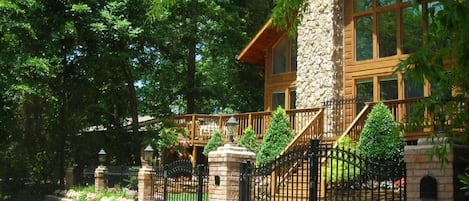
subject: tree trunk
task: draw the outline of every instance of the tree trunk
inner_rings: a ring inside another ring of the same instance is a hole
[[[188,52],[187,63],[188,67],[187,74],[187,89],[186,93],[187,107],[187,113],[192,113],[196,112],[195,104],[195,100],[197,96],[196,81],[195,75],[196,71],[196,55],[197,33],[197,0],[192,0],[190,8],[190,21],[188,25],[190,32],[188,38]]]
[[[134,134],[138,134],[139,130],[138,108],[138,104],[136,92],[134,84],[134,80],[132,76],[131,71],[128,67],[124,66],[121,66],[123,72],[126,80],[129,92],[129,99],[131,106],[132,126],[132,130]]]

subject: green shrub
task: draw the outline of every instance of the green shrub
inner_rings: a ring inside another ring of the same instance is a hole
[[[238,141],[238,145],[239,145],[246,148],[247,150],[252,152],[257,153],[258,149],[259,149],[260,143],[257,142],[256,135],[254,131],[251,126],[249,126],[244,130],[244,134]]]
[[[359,163],[360,165],[360,160],[352,155],[356,153],[356,143],[349,136],[345,136],[339,140],[337,148],[342,151],[335,151],[328,157],[327,162],[326,177],[328,182],[344,182],[351,181],[357,178],[360,174],[360,170]]]
[[[174,127],[165,127],[160,130],[159,134],[159,138],[157,142],[157,149],[160,154],[161,158],[161,163],[165,163],[169,162],[171,158],[183,156],[187,156],[187,149],[189,140],[186,133],[187,133],[184,128]]]
[[[404,143],[402,135],[397,124],[387,106],[382,103],[379,103],[374,106],[367,119],[361,133],[358,145],[358,149],[363,158],[367,161],[372,161],[387,167],[395,167],[392,169],[398,170],[403,164],[403,159]],[[391,172],[381,172],[384,174],[388,174]]]
[[[218,130],[214,132],[204,149],[203,154],[208,157],[209,152],[216,150],[218,147],[223,146],[224,142],[224,141],[221,136],[221,132]]]
[[[275,160],[277,157],[285,148],[291,141],[294,137],[293,131],[290,127],[289,123],[289,119],[284,109],[279,106],[274,112],[267,132],[262,142],[262,144],[257,156],[256,160],[256,164],[258,167],[269,163]]]

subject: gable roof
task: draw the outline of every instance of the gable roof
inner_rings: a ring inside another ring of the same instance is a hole
[[[241,51],[237,57],[238,60],[249,63],[257,65],[264,66],[265,64],[265,52],[276,42],[284,35],[285,31],[280,31],[272,25],[272,20],[271,17],[251,40],[245,48]]]

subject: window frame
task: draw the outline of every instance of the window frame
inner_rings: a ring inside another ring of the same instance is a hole
[[[371,8],[367,10],[357,11],[357,0],[353,0],[352,7],[353,5],[352,12],[353,33],[352,48],[352,58],[355,63],[370,62],[392,58],[397,58],[406,57],[409,53],[404,53],[404,43],[405,41],[403,37],[404,35],[404,18],[403,20],[404,9],[408,8],[413,6],[411,1],[397,0],[395,4],[390,5],[381,7],[378,6],[378,0],[372,0],[372,4]],[[380,57],[379,30],[379,15],[388,12],[396,12],[396,45],[396,54],[388,56]],[[372,54],[371,58],[364,59],[362,60],[358,60],[358,53],[357,49],[358,45],[357,40],[357,18],[371,16],[372,20]],[[434,0],[429,1],[421,4],[422,29],[422,33],[425,33],[427,25],[424,19],[425,11],[427,13],[428,5],[434,2]]]
[[[272,75],[278,75],[286,73],[295,72],[297,71],[297,55],[294,57],[292,48],[296,47],[297,48],[298,47],[297,42],[297,38],[291,38],[286,35],[283,36],[273,45],[271,50],[272,52],[272,69],[271,71]],[[276,49],[280,43],[285,41],[283,40],[287,40],[286,48],[286,52],[285,71],[279,72],[275,72],[276,50]],[[292,61],[296,62],[296,67],[294,71],[292,68]],[[296,48],[296,52],[298,51]],[[295,43],[296,45],[292,44]]]

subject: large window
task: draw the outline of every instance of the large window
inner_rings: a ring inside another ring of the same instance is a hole
[[[383,100],[393,100],[398,99],[398,87],[397,78],[386,78],[384,79],[380,79],[380,83],[379,81],[380,87],[380,99]]]
[[[285,108],[285,93],[284,91],[280,91],[278,92],[274,92],[272,95],[272,110],[275,110],[278,106],[282,106],[280,107]]]
[[[366,102],[373,101],[373,80],[364,80],[356,83],[356,97],[358,101],[357,104],[357,108],[356,113],[358,114],[364,106],[365,105],[364,103]]]
[[[272,108],[270,109],[275,110],[278,106],[282,106],[285,109],[296,109],[296,91],[294,88],[290,88],[287,90],[283,91],[276,91],[272,93]],[[285,96],[288,94],[288,97]]]
[[[296,90],[290,90],[290,108],[288,109],[296,109]]]
[[[420,83],[414,81],[413,79],[406,78],[404,79],[405,89],[405,98],[419,98],[424,96],[424,85]]]
[[[297,46],[296,39],[291,39],[287,37],[283,37],[273,48],[273,74],[275,74],[284,73],[290,71],[296,71],[297,67]]]
[[[427,4],[415,7],[409,0],[355,0],[354,18],[355,34],[355,61],[361,61],[382,58],[399,55],[408,54],[413,52],[422,45],[423,27],[424,26],[422,14],[428,8]]]
[[[366,101],[373,101],[373,81],[371,80],[365,80],[357,82],[356,87],[356,95],[358,99]]]

